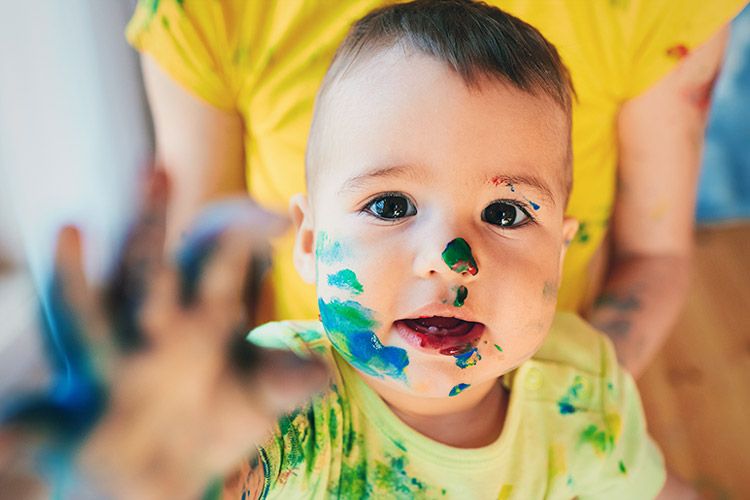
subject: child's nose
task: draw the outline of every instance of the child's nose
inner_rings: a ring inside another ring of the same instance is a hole
[[[479,266],[468,241],[461,237],[457,237],[443,243],[435,242],[428,242],[425,249],[416,256],[414,264],[415,275],[425,278],[441,275],[453,281],[469,282],[475,279],[479,272]]]

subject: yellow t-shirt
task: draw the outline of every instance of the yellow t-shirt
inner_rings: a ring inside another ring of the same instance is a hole
[[[352,23],[385,0],[141,0],[127,29],[127,37],[135,48],[151,55],[177,82],[208,103],[226,110],[238,110],[245,122],[246,180],[248,193],[266,207],[286,212],[291,195],[304,191],[304,152],[316,92],[335,51]],[[573,311],[581,308],[589,283],[589,263],[603,241],[613,209],[615,193],[617,153],[615,122],[620,103],[644,91],[672,68],[682,54],[705,41],[738,12],[745,0],[626,0],[568,1],[488,0],[534,26],[557,47],[572,76],[578,97],[573,114],[574,186],[567,212],[578,219],[582,225],[567,254],[559,296],[559,308]],[[317,311],[313,287],[302,282],[293,268],[291,254],[293,239],[291,234],[277,242],[272,278],[275,290],[276,318],[315,318]]]
[[[333,349],[318,321],[269,323],[253,331],[248,337],[258,344],[301,352],[318,352],[334,369],[330,387],[306,406],[280,419],[271,439],[258,450],[265,483],[260,498],[340,498],[551,499],[652,499],[661,489],[665,476],[661,455],[648,436],[637,390],[632,378],[618,366],[611,342],[572,313],[558,313],[543,350],[502,379],[511,396],[500,438],[486,447],[471,449],[454,448],[429,439],[406,426]],[[237,497],[256,497],[243,480],[252,465],[243,465]]]

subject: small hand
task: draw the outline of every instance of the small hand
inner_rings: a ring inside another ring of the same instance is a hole
[[[258,267],[268,238],[280,232],[285,223],[246,200],[227,201],[208,210],[195,224],[173,264],[163,257],[168,179],[159,171],[150,177],[142,210],[126,242],[111,285],[101,294],[91,288],[83,274],[81,237],[76,228],[64,228],[59,238],[53,275],[45,297],[47,324],[45,336],[54,376],[48,391],[16,400],[3,414],[3,423],[38,436],[42,429],[61,452],[74,456],[98,488],[114,496],[132,498],[188,497],[198,495],[212,477],[228,472],[242,458],[254,452],[254,444],[261,442],[280,413],[295,408],[326,382],[327,375],[322,363],[315,358],[303,359],[288,352],[262,349],[244,341],[243,335],[251,327],[259,273]]]

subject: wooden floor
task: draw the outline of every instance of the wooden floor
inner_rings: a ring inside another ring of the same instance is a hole
[[[639,382],[650,431],[661,447],[668,465],[681,477],[694,485],[708,499],[750,500],[750,223],[731,227],[699,229],[691,290],[686,308],[674,332],[654,362]]]

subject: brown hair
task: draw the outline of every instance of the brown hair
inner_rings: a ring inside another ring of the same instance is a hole
[[[322,103],[333,84],[343,78],[350,68],[367,56],[400,44],[435,58],[447,64],[470,86],[476,86],[482,77],[496,78],[530,94],[547,96],[563,109],[570,125],[574,92],[568,72],[554,46],[533,27],[517,18],[483,2],[468,0],[417,0],[378,8],[355,23],[338,49],[319,90],[306,161],[309,170],[312,159],[311,150],[317,149],[320,136],[316,131]],[[572,151],[569,134],[565,178],[565,192],[569,194],[572,183]]]

